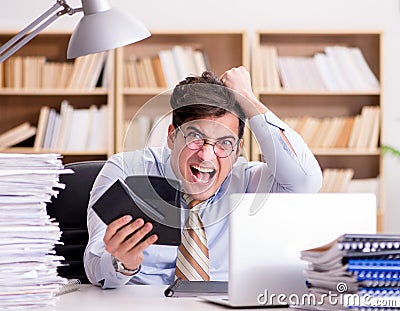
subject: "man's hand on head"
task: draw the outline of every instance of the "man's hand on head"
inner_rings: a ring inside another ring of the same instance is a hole
[[[235,92],[237,101],[239,102],[245,114],[248,119],[256,115],[266,113],[268,110],[257,98],[253,92],[251,82],[251,78],[249,73],[244,66],[235,67],[228,70],[221,75],[220,80],[225,84],[223,85]]]

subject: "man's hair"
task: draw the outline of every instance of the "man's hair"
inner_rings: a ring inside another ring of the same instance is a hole
[[[220,117],[229,112],[237,116],[239,120],[239,127],[238,136],[240,140],[243,136],[246,117],[242,109],[237,101],[233,92],[224,86],[221,80],[210,71],[206,71],[200,76],[189,76],[178,84],[174,89],[171,96],[170,102],[173,112],[172,122],[175,127],[181,126],[184,122],[210,117]]]

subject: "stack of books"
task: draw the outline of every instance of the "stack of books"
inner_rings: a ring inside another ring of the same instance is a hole
[[[261,47],[258,56],[262,70],[258,73],[261,87],[267,90],[274,91],[278,91],[282,89],[292,91],[361,91],[378,92],[380,87],[380,83],[377,77],[369,65],[360,48],[356,47],[340,46],[328,46],[310,56],[290,56],[278,55],[278,49],[276,46],[266,45]]]
[[[200,75],[209,68],[208,59],[206,54],[203,50],[194,48],[190,46],[175,45],[170,48],[158,51],[158,53],[146,56],[138,56],[133,54],[125,61],[124,72],[124,76],[125,86],[131,88],[172,88],[180,81],[184,79],[189,75]]]
[[[21,143],[25,141],[36,134],[37,129],[36,126],[31,125],[30,122],[26,121],[12,128],[7,130],[4,132],[0,133],[0,150],[6,149]]]
[[[89,151],[94,152],[107,153],[108,139],[108,119],[109,117],[108,106],[104,105],[99,107],[92,105],[88,108],[75,108],[66,100],[62,100],[60,107],[59,112],[54,108],[47,106],[42,106],[39,114],[38,123],[34,145],[35,151],[47,150],[51,150],[75,152]]]
[[[3,78],[0,81],[0,88],[4,86],[5,88],[20,89],[79,89],[92,90],[97,87],[108,87],[108,81],[110,74],[107,67],[108,51],[78,57],[74,62],[52,62],[47,60],[45,56],[15,56],[8,59],[0,69],[0,74]]]
[[[360,113],[354,116],[329,117],[319,118],[309,116],[284,118],[283,121],[300,134],[309,147],[315,150],[320,149],[330,149],[334,148],[339,149],[347,148],[356,151],[376,151],[378,147],[380,122],[380,106],[363,106]]]
[[[398,309],[400,305],[400,235],[376,234],[345,234],[329,244],[318,248],[307,250],[301,252],[301,259],[310,262],[304,272],[310,293],[320,298],[330,299],[336,296],[336,302],[340,302],[341,306],[357,309],[383,307],[387,309]]]
[[[21,154],[0,154],[0,291],[0,310],[17,310],[38,309],[43,310],[55,304],[56,296],[67,281],[57,274],[57,268],[64,258],[55,254],[54,247],[59,241],[61,234],[59,227],[48,215],[46,209],[46,203],[65,186],[58,181],[60,174],[72,173],[72,171],[63,168],[59,154],[37,154],[33,155]]]

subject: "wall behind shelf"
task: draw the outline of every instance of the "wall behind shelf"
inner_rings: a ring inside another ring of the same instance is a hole
[[[400,89],[399,85],[400,75],[400,0],[341,0],[331,1],[309,0],[217,0],[170,0],[166,1],[154,0],[143,1],[121,0],[110,0],[114,5],[130,12],[144,23],[148,28],[157,29],[241,29],[248,30],[250,41],[256,29],[310,29],[343,30],[356,29],[380,29],[384,31],[382,57],[384,61],[382,65],[384,74],[381,78],[384,86],[382,93],[384,109],[383,114],[383,143],[388,144],[400,149],[400,140],[398,136],[400,129]],[[398,204],[400,200],[399,182],[400,178],[400,160],[387,156],[384,160],[384,181],[386,207],[385,218],[385,231],[392,232],[400,232],[400,208]],[[10,30],[15,31],[21,29],[54,4],[56,0],[41,0],[39,6],[37,1],[16,0],[7,2],[7,9],[0,10],[0,30]],[[55,30],[72,30],[80,16],[63,16],[49,28]],[[80,6],[80,0],[67,0],[72,7]]]

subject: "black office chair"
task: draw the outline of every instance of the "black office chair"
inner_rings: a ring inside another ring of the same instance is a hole
[[[61,240],[65,245],[56,245],[55,249],[57,254],[64,257],[66,266],[62,266],[58,268],[59,275],[66,278],[77,278],[83,283],[89,283],[84,270],[83,261],[83,256],[86,245],[88,241],[87,218],[87,208],[91,189],[96,177],[106,161],[85,161],[66,164],[64,168],[70,168],[76,173],[72,174],[65,174],[60,176],[60,182],[65,184],[66,188],[60,192],[57,198],[53,198],[52,202],[47,205],[47,213],[58,222],[62,233]]]

